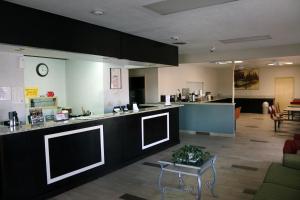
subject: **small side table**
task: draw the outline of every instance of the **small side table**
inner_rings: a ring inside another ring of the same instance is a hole
[[[171,161],[162,160],[157,162],[160,164],[161,169],[159,177],[158,184],[161,195],[161,199],[163,200],[164,198],[164,194],[166,191],[166,189],[170,189],[184,191],[190,191],[185,188],[185,186],[184,181],[182,175],[184,175],[193,176],[197,178],[197,187],[196,200],[200,200],[201,198],[202,186],[202,181],[201,179],[203,174],[209,169],[211,169],[212,173],[212,180],[206,182],[207,186],[210,190],[213,197],[217,197],[214,190],[215,185],[216,181],[216,171],[215,166],[216,156],[214,155],[200,166],[196,166],[191,164],[184,164],[174,163]],[[168,187],[162,185],[162,180],[164,172],[169,172],[178,174],[179,188],[179,189]],[[189,172],[191,171],[196,171],[194,172]]]

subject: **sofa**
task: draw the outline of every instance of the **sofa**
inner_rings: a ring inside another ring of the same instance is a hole
[[[272,163],[269,168],[265,176],[263,183],[260,187],[255,195],[253,200],[300,200],[300,155],[295,153],[299,150],[299,146],[295,142],[294,140],[286,140],[283,150],[284,153],[282,163]]]

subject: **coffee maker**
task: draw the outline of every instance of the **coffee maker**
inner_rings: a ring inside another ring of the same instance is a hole
[[[19,121],[18,116],[16,111],[12,111],[8,113],[9,119],[9,126],[12,127],[17,126],[19,125]]]

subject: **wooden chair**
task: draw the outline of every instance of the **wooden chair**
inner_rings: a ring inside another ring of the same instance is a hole
[[[235,118],[238,119],[240,117],[241,107],[240,105],[240,107],[236,107],[235,110]]]
[[[283,117],[284,116],[288,116],[288,112],[284,111],[282,112],[280,108],[280,106],[278,102],[276,102],[276,104],[275,109],[277,114]]]
[[[277,112],[276,114],[275,106],[273,105],[271,106],[269,106],[269,113],[271,118],[274,122],[274,126],[275,132],[277,132],[277,128],[281,128],[280,127],[281,122],[284,120]]]
[[[240,117],[241,109],[243,107],[239,106],[241,107],[236,107],[235,110],[235,131],[236,129],[236,120]]]

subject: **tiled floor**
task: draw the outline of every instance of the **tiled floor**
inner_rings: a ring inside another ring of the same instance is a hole
[[[173,150],[185,144],[193,144],[203,146],[209,151],[217,155],[217,161],[216,165],[217,171],[217,177],[216,192],[219,200],[245,200],[252,199],[255,192],[260,185],[263,179],[267,169],[271,162],[281,162],[282,156],[282,149],[285,139],[290,138],[293,133],[300,133],[300,122],[285,122],[283,125],[279,134],[274,135],[273,124],[268,115],[248,114],[242,114],[237,123],[237,132],[235,138],[214,137],[206,135],[196,134],[197,135],[181,134],[181,144],[154,155],[86,184],[52,198],[54,200],[100,200],[121,199],[138,200],[149,199],[157,200],[161,198],[157,186],[157,181],[160,170],[154,163],[158,160],[167,156],[171,155]],[[186,200],[195,198],[193,191],[196,181],[194,177],[188,177],[184,176],[185,184],[190,185],[191,192],[182,193],[182,192],[167,191],[164,199],[173,199]],[[177,178],[171,174],[167,174],[164,178],[164,184],[176,186],[177,182]],[[204,187],[202,199],[207,200],[215,199],[210,194],[208,189]],[[203,181],[210,179],[210,174],[206,172]]]

